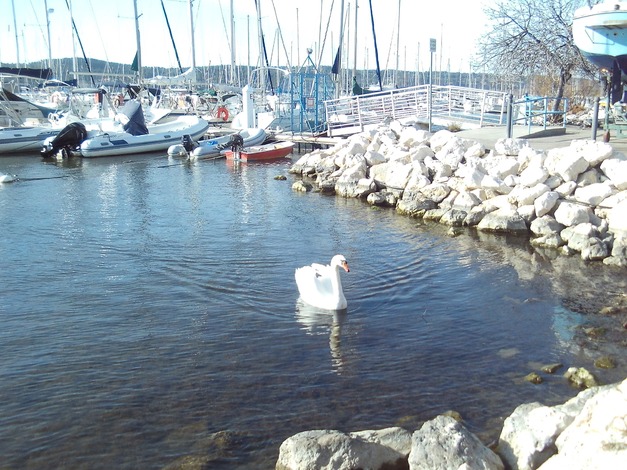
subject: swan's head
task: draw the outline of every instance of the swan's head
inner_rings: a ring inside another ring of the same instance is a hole
[[[347,261],[343,255],[336,255],[332,258],[331,262],[331,266],[333,267],[337,266],[343,268],[346,272],[350,272],[350,270]]]

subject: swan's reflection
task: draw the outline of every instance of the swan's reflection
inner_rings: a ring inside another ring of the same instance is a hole
[[[329,332],[329,345],[331,353],[332,367],[336,373],[341,374],[345,365],[341,347],[341,328],[346,318],[346,309],[333,311],[325,310],[308,305],[299,298],[296,303],[296,307],[295,312],[297,321],[303,325],[305,330],[308,334],[317,335]]]

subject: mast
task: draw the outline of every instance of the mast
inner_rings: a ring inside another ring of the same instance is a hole
[[[16,19],[15,6],[14,0],[12,0],[13,19],[14,27],[15,38],[16,52],[16,64],[19,69],[20,66],[19,46],[18,35]]]
[[[374,21],[374,16],[372,6],[372,0],[369,0],[370,12],[371,17],[372,29],[374,41],[374,45],[376,64],[377,70],[376,70],[378,82],[379,82],[380,91],[384,91],[382,86],[380,69],[378,49]]]
[[[266,70],[264,58],[263,41],[263,35],[261,21],[261,17],[260,0],[256,0],[256,7],[258,26],[259,48],[260,72],[260,87],[263,93],[265,93],[266,85]]]
[[[357,73],[357,41],[358,27],[357,29],[358,23],[358,0],[355,0],[355,14],[354,37],[354,54],[353,73],[353,77],[356,77]]]
[[[138,82],[141,83],[142,81],[142,73],[141,50],[140,38],[139,21],[139,17],[137,7],[137,0],[133,0],[134,7],[135,27],[136,31],[137,59],[137,64]]]
[[[232,0],[230,2],[230,20],[231,32],[230,30],[231,38],[231,58],[230,81],[230,85],[234,85],[235,83],[236,56],[235,52],[236,48],[236,44],[235,43],[236,39],[235,34],[234,6],[234,1]]]
[[[49,67],[52,71],[52,59],[51,44],[50,23],[49,15],[48,2],[49,1],[45,0],[44,2],[46,13],[47,36],[48,44],[48,69]]]
[[[394,86],[398,88],[398,81],[397,76],[399,69],[399,60],[400,52],[399,48],[400,34],[400,27],[401,5],[401,0],[399,0],[398,3],[397,29],[396,54],[396,66],[394,76]]]
[[[196,66],[195,53],[195,40],[193,16],[193,0],[189,0],[189,17],[190,23],[191,45],[191,58],[192,62],[191,67],[195,70]]]

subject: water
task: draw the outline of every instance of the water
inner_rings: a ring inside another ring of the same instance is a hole
[[[212,469],[273,468],[281,441],[299,431],[323,428],[350,431],[400,425],[416,430],[422,422],[452,408],[461,413],[468,427],[486,440],[497,438],[503,419],[520,403],[536,400],[553,405],[577,394],[558,373],[536,387],[520,380],[540,364],[553,362],[587,367],[606,383],[624,379],[627,368],[622,360],[616,370],[600,371],[591,362],[606,352],[624,360],[624,346],[607,341],[591,342],[577,337],[578,326],[602,319],[580,313],[572,306],[582,299],[593,304],[625,290],[625,273],[563,257],[553,263],[532,253],[524,241],[468,232],[452,238],[445,228],[397,215],[393,210],[375,210],[360,201],[291,191],[292,179],[277,181],[275,175],[287,174],[288,162],[231,166],[222,160],[185,164],[157,155],[50,163],[36,157],[0,158],[0,172],[19,175],[20,181],[0,186],[1,259],[0,284],[0,452],[3,469],[75,468],[172,468],[184,464]],[[342,276],[349,307],[346,312],[328,313],[300,304],[293,278],[294,268],[313,262],[328,262],[336,252],[346,255],[352,270]]]

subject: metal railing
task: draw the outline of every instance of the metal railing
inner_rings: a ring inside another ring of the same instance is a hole
[[[520,100],[514,101],[511,94],[508,100],[511,105],[511,109],[507,111],[511,113],[511,121],[508,125],[508,135],[511,136],[511,126],[521,123],[528,127],[529,134],[531,134],[532,126],[542,126],[545,131],[547,128],[547,124],[550,119],[555,120],[561,118],[562,123],[562,127],[566,127],[566,116],[569,106],[569,99],[563,96],[560,100],[560,107],[554,110],[552,105],[558,99],[555,97],[531,97],[527,96]]]
[[[507,100],[507,93],[453,86],[431,86],[431,109],[429,109],[429,84],[420,86],[339,98],[324,102],[327,120],[329,136],[359,132],[363,131],[366,126],[379,124],[388,118],[392,120],[410,118],[426,123],[434,119],[444,120],[448,122],[471,122],[481,127],[485,125],[504,125]]]

